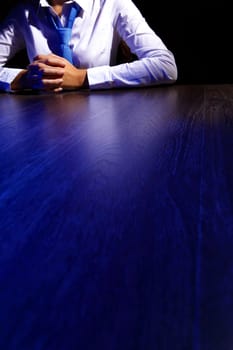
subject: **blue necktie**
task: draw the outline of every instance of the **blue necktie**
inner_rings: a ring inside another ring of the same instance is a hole
[[[70,8],[70,12],[67,20],[67,24],[64,28],[59,18],[60,17],[54,16],[49,12],[49,19],[53,26],[56,30],[58,34],[60,46],[60,50],[59,55],[65,58],[72,63],[73,63],[72,56],[72,51],[69,46],[69,42],[71,37],[72,28],[74,20],[77,16],[80,10],[80,8],[77,4],[73,3],[73,4]]]

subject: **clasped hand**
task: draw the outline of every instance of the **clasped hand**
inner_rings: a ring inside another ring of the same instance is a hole
[[[22,90],[26,89],[41,90],[49,91],[58,92],[62,90],[73,90],[82,88],[87,86],[87,69],[79,69],[74,66],[67,60],[59,56],[52,54],[46,55],[40,55],[36,56],[33,62],[28,65],[27,69],[22,71],[14,80],[11,85],[12,90]]]

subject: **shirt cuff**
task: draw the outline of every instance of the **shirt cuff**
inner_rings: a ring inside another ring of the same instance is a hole
[[[22,69],[0,67],[0,90],[2,90],[8,92],[13,92],[13,90],[11,90],[11,84],[12,82],[19,73],[20,71],[21,73]]]
[[[93,90],[98,89],[109,89],[113,87],[114,83],[111,78],[110,69],[110,67],[108,66],[101,66],[97,67],[87,68],[87,74],[89,86],[89,88]]]

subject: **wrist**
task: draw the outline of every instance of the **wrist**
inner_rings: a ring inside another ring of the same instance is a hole
[[[77,78],[79,88],[89,88],[89,85],[87,73],[87,69],[78,69],[78,80]]]
[[[12,91],[22,90],[26,88],[27,88],[27,82],[26,84],[27,78],[26,80],[27,75],[27,71],[26,69],[22,69],[18,74],[13,80],[10,85]]]
[[[84,79],[82,87],[86,89],[89,89],[89,84],[87,70],[86,70]]]

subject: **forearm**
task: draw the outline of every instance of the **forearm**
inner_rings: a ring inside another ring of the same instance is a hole
[[[101,66],[87,69],[87,71],[90,89],[106,89],[124,87],[140,87],[144,86],[165,84],[174,83],[177,79],[177,67],[173,55],[168,51],[159,57],[148,57],[128,63],[112,66]]]

